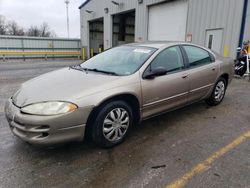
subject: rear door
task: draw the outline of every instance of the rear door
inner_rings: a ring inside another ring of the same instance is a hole
[[[142,79],[141,84],[142,88],[143,110],[143,118],[145,118],[158,113],[183,105],[187,103],[187,99],[189,86],[189,79],[185,67],[180,47],[179,46],[175,46],[166,49],[159,53],[158,55],[151,63],[144,73],[144,75],[158,67],[164,67],[168,72],[166,75],[160,76],[153,79]]]
[[[204,49],[196,46],[189,45],[186,45],[182,46],[185,52],[187,61],[188,61],[188,73],[190,81],[190,85],[188,99],[189,102],[192,102],[200,100],[206,97],[210,92],[213,88],[216,81],[217,75],[219,71],[219,66],[215,61],[213,55]]]

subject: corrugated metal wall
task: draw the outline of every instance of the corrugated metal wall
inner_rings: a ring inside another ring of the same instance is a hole
[[[28,37],[8,36],[0,36],[0,51],[3,52],[7,51],[10,52],[16,52],[20,51],[27,52],[25,51],[33,52],[31,51],[41,52],[45,52],[43,51],[50,52],[66,52],[64,51],[71,52],[80,51],[81,48],[80,39],[74,39],[54,38],[50,38],[32,37]],[[53,55],[53,57],[66,57],[70,55],[68,55]],[[31,57],[40,57],[37,55],[35,55]],[[19,57],[17,56],[11,56],[14,57]]]
[[[187,29],[187,33],[191,33],[193,37],[193,42],[201,45],[205,46],[206,31],[212,29],[222,29],[223,33],[221,53],[227,55],[227,50],[230,57],[235,57],[236,53],[236,49],[238,45],[240,33],[243,7],[244,1],[242,0],[189,0],[189,9]]]
[[[221,54],[226,56],[235,57],[236,53],[236,49],[238,45],[241,25],[243,5],[243,0],[183,0],[189,2],[189,9],[187,17],[188,20],[187,25],[187,34],[192,34],[192,42],[201,45],[205,46],[206,34],[206,30],[213,29],[223,29],[223,37],[222,41]],[[119,0],[119,2],[124,2],[122,7],[117,6],[110,2],[112,0],[92,0],[81,9],[81,33],[82,45],[88,47],[89,43],[88,28],[88,21],[98,18],[104,17],[104,48],[106,49],[112,47],[112,15],[117,13],[135,9],[136,11],[135,41],[147,41],[148,25],[148,6],[166,1],[168,0],[144,0],[142,4],[139,4],[137,0]],[[249,18],[247,28],[248,30],[246,36],[250,35]],[[104,8],[109,8],[109,13],[104,13]],[[92,14],[87,13],[86,10],[92,10]]]

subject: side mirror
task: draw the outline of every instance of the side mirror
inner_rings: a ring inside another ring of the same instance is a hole
[[[143,78],[148,79],[152,79],[156,77],[166,75],[167,74],[167,70],[163,67],[158,67],[154,69],[150,72],[146,74],[145,74]]]

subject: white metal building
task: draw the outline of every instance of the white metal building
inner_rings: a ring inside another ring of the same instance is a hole
[[[87,0],[79,7],[81,18],[81,36],[82,46],[87,49],[87,56],[89,57],[92,48],[92,53],[98,53],[100,48],[105,49],[125,43],[147,41],[191,41],[197,44],[208,47],[225,56],[236,57],[236,49],[244,41],[250,40],[250,3],[246,0]]]

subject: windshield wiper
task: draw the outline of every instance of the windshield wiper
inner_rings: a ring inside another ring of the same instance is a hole
[[[72,65],[74,66],[69,66],[69,69],[72,69],[80,71],[87,71],[79,65]]]
[[[120,76],[120,75],[114,72],[101,70],[95,68],[95,69],[82,68],[83,70],[88,71],[97,72],[107,74],[109,75]]]
[[[97,72],[107,74],[109,75],[120,76],[120,75],[114,72],[109,71],[105,71],[94,68],[96,69],[93,69],[85,68],[80,65],[75,65],[71,66],[68,68],[80,71],[86,71],[84,72],[88,73],[88,71]]]

